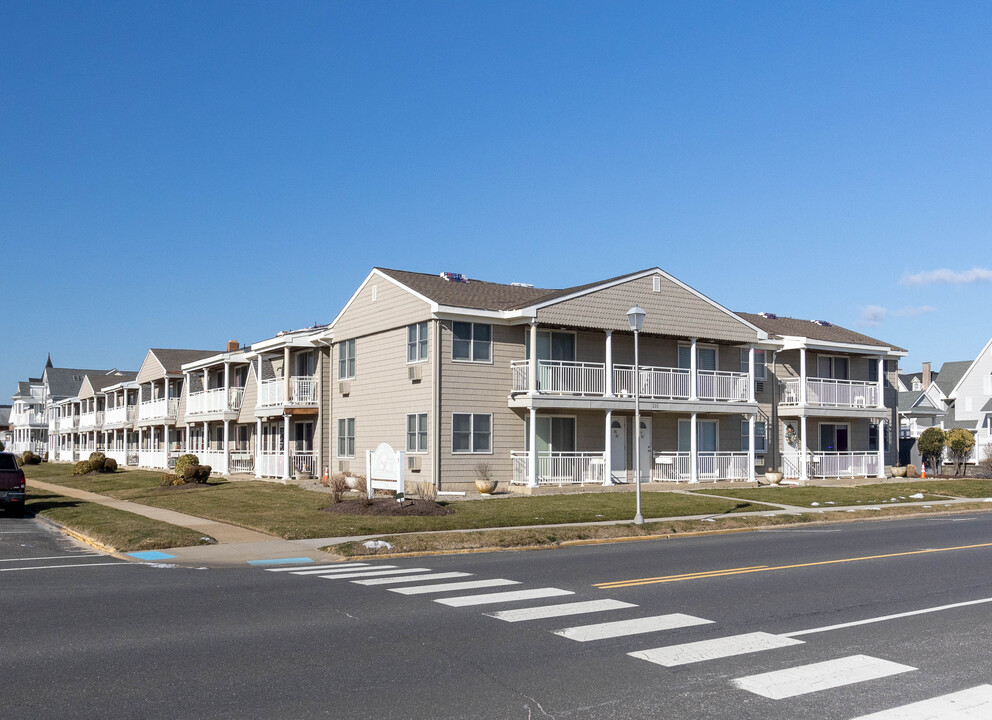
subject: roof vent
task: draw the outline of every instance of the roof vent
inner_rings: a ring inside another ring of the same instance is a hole
[[[775,314],[766,312],[762,312],[758,314],[763,318],[770,319],[778,319],[778,316]]]
[[[832,325],[830,322],[822,320],[814,320],[810,322],[812,322],[815,324],[825,327],[831,327]]]
[[[515,282],[511,282],[511,286],[527,288],[532,288],[535,286],[531,283]]]
[[[469,281],[467,279],[463,274],[459,273],[447,272],[443,272],[439,274],[441,278],[449,282],[466,283]]]

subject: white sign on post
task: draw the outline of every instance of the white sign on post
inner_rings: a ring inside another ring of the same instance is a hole
[[[394,451],[391,446],[386,443],[381,443],[375,450],[366,452],[366,466],[367,486],[369,498],[373,498],[375,489],[395,490],[397,502],[403,502],[405,492],[405,451]]]

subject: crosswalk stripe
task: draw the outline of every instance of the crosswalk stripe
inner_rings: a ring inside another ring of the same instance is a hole
[[[916,670],[916,668],[882,659],[863,655],[855,655],[847,657],[734,679],[733,684],[742,689],[772,699],[783,699]]]
[[[398,568],[396,569],[381,569],[349,573],[325,574],[319,576],[324,579],[345,579],[367,577],[389,575],[408,573],[418,573],[431,572],[430,568]]]
[[[635,604],[611,599],[567,603],[538,607],[499,611],[489,614],[492,617],[509,622],[516,622],[582,614],[607,611],[626,608],[637,607]]]
[[[853,720],[986,720],[992,716],[992,685],[985,684],[961,691],[862,716]]]
[[[413,582],[422,582],[426,580],[436,580],[471,576],[471,573],[459,572],[447,572],[430,575],[418,575],[412,576],[376,578],[361,580],[352,580],[351,583],[369,586],[377,585],[394,584]]]
[[[575,592],[556,588],[538,588],[532,589],[466,596],[437,599],[435,602],[453,607],[460,607],[503,602],[515,602],[515,601],[571,595]]]
[[[465,590],[498,586],[513,585],[520,584],[519,581],[504,579],[489,579],[485,580],[469,581],[418,586],[403,588],[389,588],[390,592],[408,595]],[[423,579],[428,580],[429,576]]]
[[[316,568],[312,569],[292,571],[290,574],[297,575],[312,575],[321,574],[326,575],[343,573],[364,572],[382,569],[383,570],[396,568],[396,566],[389,565],[371,566],[363,566],[350,565],[343,567],[339,566],[335,567]]]
[[[346,564],[336,563],[335,564],[318,566],[310,565],[295,565],[290,567],[270,568],[266,568],[266,571],[279,573],[298,572],[302,569],[313,570],[331,570],[338,569],[343,570],[358,567],[367,566],[367,563],[350,563]]]
[[[572,627],[556,631],[555,634],[577,641],[582,642],[628,636],[713,623],[713,621],[679,613],[670,614]]]
[[[755,632],[657,648],[629,653],[630,656],[642,659],[664,666],[671,667],[780,648],[804,643],[801,641],[761,632]]]

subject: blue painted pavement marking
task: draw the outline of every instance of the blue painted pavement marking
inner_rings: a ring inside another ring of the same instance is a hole
[[[143,551],[139,552],[128,553],[129,556],[144,560],[162,560],[175,558],[176,556],[157,551]]]
[[[280,558],[272,559],[250,560],[246,562],[251,565],[281,564],[304,563],[311,563],[315,561],[308,557],[297,557],[295,558]]]

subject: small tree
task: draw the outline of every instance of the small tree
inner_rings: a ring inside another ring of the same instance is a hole
[[[938,472],[946,441],[946,434],[940,427],[930,427],[922,433],[917,442],[917,445],[925,466],[926,464],[933,468],[934,473]]]
[[[947,432],[945,441],[955,466],[955,474],[960,475],[964,474],[966,462],[976,444],[974,435],[966,429],[962,428],[954,428]]]

